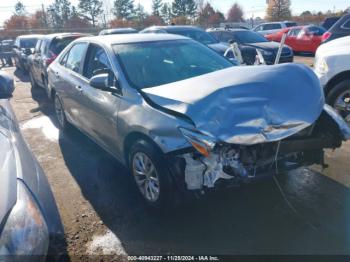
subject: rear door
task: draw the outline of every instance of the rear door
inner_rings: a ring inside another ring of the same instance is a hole
[[[58,65],[54,68],[52,73],[54,78],[53,85],[58,93],[62,101],[65,110],[66,116],[70,121],[79,128],[83,128],[84,118],[84,113],[82,109],[82,88],[84,81],[82,77],[82,70],[88,43],[84,42],[80,42],[73,45],[70,49],[61,59]]]
[[[110,74],[114,75],[111,60],[107,50],[103,47],[97,44],[90,44],[88,50],[85,62],[84,64],[83,75],[86,80],[83,85],[82,96],[83,94],[82,108],[85,117],[84,122],[84,129],[101,145],[114,155],[119,153],[115,150],[118,148],[117,143],[117,114],[120,102],[121,95],[113,94],[110,92],[104,91],[94,88],[89,85],[89,80],[95,75],[108,72]]]

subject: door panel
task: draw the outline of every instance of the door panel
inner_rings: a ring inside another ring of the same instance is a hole
[[[82,96],[83,100],[81,102],[82,108],[85,117],[83,125],[85,130],[99,143],[114,155],[118,156],[117,148],[117,114],[121,97],[110,92],[99,90],[90,86],[87,80],[83,87]],[[86,79],[90,79],[96,74],[102,71],[108,72],[114,75],[112,67],[106,51],[101,47],[92,43],[89,47],[84,67],[83,74]]]

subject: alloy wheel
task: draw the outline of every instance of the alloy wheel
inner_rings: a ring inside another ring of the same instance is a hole
[[[61,127],[64,127],[64,114],[62,105],[59,98],[58,97],[57,95],[55,98],[55,110],[57,118]]]
[[[339,114],[344,118],[346,122],[350,125],[350,90],[346,90],[337,97],[334,104],[334,107]]]
[[[160,188],[159,178],[155,167],[152,161],[145,153],[141,152],[137,152],[133,157],[132,162],[132,171],[137,185],[139,189],[142,194],[148,201],[152,202],[156,202],[159,198]]]

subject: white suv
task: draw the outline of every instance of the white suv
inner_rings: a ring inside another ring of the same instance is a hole
[[[350,36],[337,39],[322,45],[317,49],[315,60],[315,72],[320,80],[322,86],[324,87],[327,103],[333,106],[350,124]]]
[[[261,34],[265,36],[266,35],[276,33],[282,29],[296,26],[299,25],[295,22],[292,22],[287,21],[283,22],[276,22],[264,23],[257,26],[252,30],[254,31]]]

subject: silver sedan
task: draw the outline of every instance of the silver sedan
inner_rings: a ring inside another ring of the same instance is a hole
[[[57,116],[61,129],[65,130],[74,125],[129,168],[141,193],[151,207],[162,208],[171,206],[185,195],[205,193],[209,190],[249,182],[258,178],[277,174],[306,165],[315,164],[323,165],[323,149],[340,147],[343,140],[350,138],[350,130],[341,118],[329,107],[325,105],[323,92],[315,74],[305,66],[293,64],[251,67],[236,67],[228,60],[202,44],[185,37],[167,34],[131,34],[125,35],[82,38],[74,42],[65,49],[48,69],[50,94],[54,101]]]

